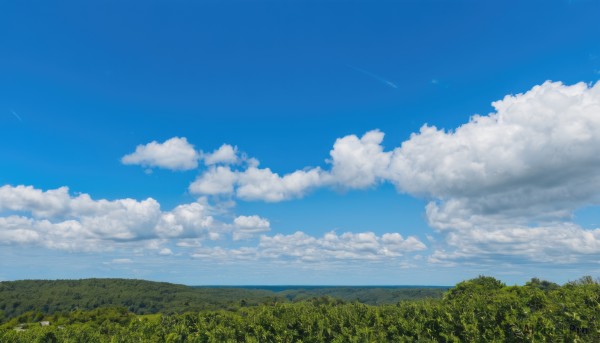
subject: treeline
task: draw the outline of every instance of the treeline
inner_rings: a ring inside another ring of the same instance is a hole
[[[342,300],[346,302],[358,302],[371,305],[390,304],[394,304],[400,301],[430,298],[434,299],[441,298],[448,287],[400,287],[396,288],[390,287],[381,288],[375,287],[318,287],[314,288],[297,288],[284,290],[276,293],[291,301],[303,301],[321,297],[329,297]]]
[[[283,297],[277,295],[272,292],[261,290],[249,290],[233,288],[194,288],[187,286],[168,283],[129,279],[82,279],[80,280],[29,280],[0,282],[0,323],[3,318],[11,318],[29,311],[39,312],[44,315],[59,312],[68,312],[76,310],[91,310],[103,307],[124,307],[130,312],[137,314],[145,314],[160,313],[169,314],[203,310],[235,308],[242,302],[248,305],[286,301]]]
[[[523,286],[507,286],[494,278],[480,277],[460,283],[446,293],[443,298],[400,302],[393,305],[369,305],[356,302],[347,303],[327,297],[294,303],[277,303],[223,310],[206,310],[173,315],[153,315],[137,316],[122,308],[105,308],[92,311],[77,311],[44,317],[51,325],[43,327],[38,323],[20,323],[14,318],[0,328],[0,342],[397,342],[600,342],[600,285],[589,276],[562,286],[534,279]]]
[[[305,300],[316,297],[328,296],[347,301],[357,301],[369,304],[395,303],[401,300],[432,298],[441,298],[445,289],[435,288],[380,288],[338,287],[283,289],[277,292],[261,289],[250,289],[230,287],[192,287],[168,283],[126,279],[83,279],[81,280],[31,280],[0,282],[0,321],[12,318],[31,311],[38,312],[38,316],[77,310],[92,310],[98,308],[120,306],[135,314],[151,314],[155,313],[172,314],[194,311],[226,309],[231,309],[241,306],[249,306]]]

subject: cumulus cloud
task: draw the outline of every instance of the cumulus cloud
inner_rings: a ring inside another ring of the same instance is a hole
[[[450,132],[426,125],[395,149],[385,152],[382,143],[385,134],[377,130],[369,131],[361,137],[350,135],[337,139],[328,159],[331,169],[306,168],[281,176],[267,168],[250,167],[245,170],[236,172],[236,177],[232,177],[222,169],[220,173],[229,181],[224,189],[229,192],[233,186],[241,199],[280,201],[303,195],[312,188],[337,185],[349,188],[366,188],[384,180],[394,183],[401,191],[424,197],[439,199],[495,194],[500,195],[508,190],[513,193],[516,185],[522,193],[518,198],[524,203],[532,204],[541,201],[553,203],[562,198],[575,198],[582,203],[597,199],[596,192],[585,186],[591,181],[596,190],[600,179],[596,170],[600,165],[600,155],[596,152],[600,142],[600,82],[590,88],[584,82],[569,87],[557,82],[547,82],[523,94],[511,95],[493,103],[496,111],[485,116],[474,115],[469,122]],[[211,169],[204,175],[213,177],[216,169]],[[577,195],[564,190],[577,188]],[[534,201],[530,197],[539,196],[542,190],[544,194]],[[197,180],[206,180],[203,175]]]
[[[154,141],[144,145],[138,145],[133,153],[124,156],[121,160],[122,164],[135,165],[140,165],[146,167],[156,167],[173,170],[189,170],[197,168],[200,155],[194,148],[194,146],[188,143],[185,137],[174,137],[162,143]]]
[[[236,147],[225,144],[210,154],[197,153],[185,138],[173,138],[163,143],[152,142],[138,147],[134,153],[123,157],[123,163],[182,170],[196,168],[202,158],[206,167],[189,187],[191,194],[273,202],[300,198],[319,188],[365,189],[386,182],[394,184],[398,191],[428,200],[425,211],[428,224],[442,235],[443,240],[434,242],[434,251],[429,260],[436,263],[450,263],[518,258],[534,262],[559,261],[569,263],[585,259],[600,262],[600,229],[583,228],[573,223],[573,212],[582,207],[600,205],[600,83],[567,85],[557,82],[547,82],[521,94],[509,95],[493,103],[494,112],[484,115],[474,115],[463,125],[449,131],[427,124],[400,145],[386,150],[383,145],[384,133],[376,129],[361,136],[348,135],[335,141],[324,166],[308,167],[280,174],[239,153]],[[425,245],[414,237],[403,238],[397,232],[378,236],[373,233],[328,233],[321,237],[313,237],[301,232],[290,235],[261,236],[258,246],[233,249],[206,247],[200,243],[205,239],[218,239],[227,235],[238,241],[270,230],[269,220],[256,216],[238,216],[229,224],[216,219],[215,210],[204,201],[181,205],[170,211],[162,211],[154,199],[93,200],[86,194],[71,196],[65,187],[46,191],[24,186],[5,186],[0,188],[0,236],[2,242],[28,243],[67,249],[79,246],[101,246],[100,242],[117,242],[144,239],[178,239],[176,246],[196,249],[195,257],[204,258],[211,254],[242,259],[277,258],[302,261],[348,259],[377,260],[425,249]]]
[[[242,172],[237,173],[237,188],[236,193],[237,197],[246,200],[262,200],[270,202],[276,202],[288,199],[301,197],[308,191],[319,186],[323,181],[323,173],[319,168],[315,168],[306,170],[299,170],[292,173],[281,176],[273,172],[268,168],[260,169],[255,167],[251,167]]]
[[[281,175],[266,168],[251,167],[241,170],[210,170],[200,175],[189,190],[198,194],[215,194],[209,186],[214,180],[215,189],[243,200],[281,201],[305,196],[309,191],[322,187],[364,189],[385,182],[393,183],[400,192],[429,200],[426,210],[429,225],[446,235],[448,246],[466,256],[465,246],[478,246],[470,251],[487,251],[486,238],[492,243],[498,237],[540,241],[543,231],[546,245],[560,247],[564,253],[584,254],[572,244],[564,244],[567,234],[595,243],[596,232],[573,225],[572,218],[574,211],[580,207],[600,204],[600,82],[592,86],[582,83],[569,86],[558,82],[547,82],[521,94],[511,95],[492,103],[495,111],[486,115],[475,115],[465,124],[453,130],[443,130],[427,124],[399,146],[386,151],[382,145],[384,134],[376,129],[361,136],[349,135],[336,140],[327,163],[329,168],[306,168]],[[513,249],[504,249],[514,255],[518,251],[535,251],[541,256],[547,253],[539,243],[527,247],[516,243]],[[463,237],[464,245],[456,244]],[[522,256],[534,256],[524,252]],[[593,244],[586,250],[595,249]],[[476,232],[478,239],[472,239]]]
[[[230,194],[234,192],[234,185],[236,184],[238,176],[236,172],[232,171],[230,167],[220,166],[216,167],[212,167],[195,180],[189,187],[189,191],[194,194],[209,195],[219,195]]]
[[[0,213],[8,211],[15,214],[19,214],[26,218],[32,216],[31,220],[35,220],[35,228],[48,227],[64,234],[78,232],[83,236],[117,240],[129,240],[153,235],[147,229],[160,218],[160,205],[154,199],[150,198],[140,201],[132,199],[120,199],[112,201],[104,200],[93,200],[88,194],[82,194],[72,197],[67,187],[44,191],[28,186],[15,186],[5,185],[0,188]]]
[[[346,136],[337,140],[334,145],[330,153],[332,166],[330,175],[332,180],[337,184],[343,187],[350,188],[364,188],[372,186],[383,179],[386,176],[390,161],[391,152],[384,152],[381,144],[385,135],[377,129],[366,133],[360,138],[354,135]]]
[[[225,260],[229,259],[236,260],[260,259],[282,261],[308,262],[312,263],[338,261],[379,261],[396,259],[412,253],[426,249],[426,245],[415,237],[411,236],[405,239],[398,233],[390,233],[378,236],[372,232],[353,233],[347,232],[340,235],[330,231],[321,237],[315,237],[299,231],[289,235],[277,234],[273,236],[262,235],[258,247],[246,247],[235,249],[227,249],[220,247],[198,249],[192,256],[196,258]]]
[[[600,144],[600,83],[590,87],[582,83],[570,86],[547,82],[523,94],[511,95],[493,103],[496,112],[483,116],[473,116],[469,122],[450,132],[427,126],[394,150],[390,166],[390,179],[400,190],[432,199],[426,209],[428,222],[433,228],[447,232],[447,240],[455,255],[437,251],[433,259],[479,257],[486,252],[519,256],[535,261],[560,260],[560,256],[573,260],[575,255],[599,254],[596,230],[586,230],[573,224],[571,220],[574,211],[582,206],[598,204],[600,200],[600,155],[596,149]]]
[[[271,202],[277,202],[302,197],[314,189],[325,186],[352,189],[361,189],[373,186],[386,179],[392,152],[385,152],[382,145],[384,134],[377,129],[366,133],[361,137],[350,135],[339,139],[335,142],[328,161],[332,169],[328,171],[323,170],[319,167],[309,167],[286,174],[281,175],[268,168],[258,168],[258,161],[245,155],[239,156],[237,148],[227,144],[223,145],[212,153],[203,155],[204,162],[209,168],[203,171],[189,187],[189,191],[193,194],[214,196],[231,195],[244,200],[257,200]],[[231,168],[233,164],[241,164],[240,168]]]
[[[320,261],[325,259],[342,260],[378,260],[388,257],[397,257],[407,253],[426,249],[426,245],[413,236],[404,239],[400,234],[386,234],[380,237],[371,232],[355,233],[348,232],[339,235],[334,232],[328,232],[322,237],[318,238],[310,236],[302,232],[297,232],[291,235],[262,236],[259,246],[262,251],[262,255],[273,258],[285,258],[298,259],[304,261]]]
[[[177,237],[185,238],[210,236],[209,237],[219,236],[219,230],[215,230],[221,225],[209,214],[210,210],[207,203],[202,203],[197,202],[180,205],[171,210],[162,214],[155,228],[155,231],[159,237],[166,237],[170,238]]]
[[[4,244],[8,245],[13,244],[29,246],[43,246],[51,249],[55,249],[73,251],[100,251],[107,250],[107,247],[103,244],[104,240],[98,237],[93,232],[84,229],[79,221],[69,220],[56,223],[46,220],[36,220],[31,218],[20,216],[10,216],[6,217],[0,217],[0,244]]]
[[[235,164],[239,162],[238,153],[238,149],[228,144],[224,144],[219,148],[211,153],[207,153],[202,155],[205,165],[224,164]]]
[[[215,168],[211,168],[199,176],[189,187],[189,191],[194,194],[205,195],[229,195],[235,193],[236,197],[245,200],[261,200],[269,202],[276,202],[289,199],[302,197],[308,191],[321,185],[326,177],[322,171],[318,168],[297,171],[283,176],[273,172],[268,168],[260,168],[252,166],[243,171],[234,171],[229,167],[220,166]]]
[[[0,227],[4,228],[0,232],[0,242],[22,244],[32,242],[40,242],[43,237],[32,225],[34,221],[28,218],[17,216],[11,216],[7,217],[0,217]]]
[[[462,263],[472,263],[494,265],[501,261],[516,264],[528,262],[560,264],[579,263],[596,265],[600,260],[600,229],[586,230],[572,223],[557,223],[532,227],[528,226],[490,225],[474,228],[470,230],[448,231],[446,239],[447,247],[436,249],[429,258],[429,262],[450,265]]]
[[[0,187],[0,211],[29,211],[34,217],[57,216],[63,214],[69,211],[67,204],[71,201],[67,186],[56,189],[45,191],[33,188],[32,186],[25,186],[21,185],[14,187],[8,185]]]
[[[211,168],[201,174],[189,187],[191,193],[204,195],[233,194],[237,197],[244,200],[260,200],[270,202],[277,202],[302,197],[316,188],[327,186],[355,189],[360,189],[372,186],[383,180],[390,162],[391,152],[384,152],[381,144],[384,134],[376,129],[366,133],[361,138],[351,135],[338,139],[330,153],[331,171],[325,171],[318,167],[306,168],[282,175],[274,172],[269,168],[260,168],[253,164],[242,170],[233,170],[229,167],[223,167]]]
[[[250,216],[239,216],[234,219],[234,224],[235,228],[233,232],[233,240],[247,239],[257,234],[265,232],[270,230],[270,222],[266,219],[260,217],[256,215]]]
[[[131,242],[146,241],[155,245],[146,247],[155,250],[162,249],[161,244],[153,244],[160,240],[179,239],[214,240],[231,236],[237,239],[268,230],[269,224],[267,220],[257,216],[239,217],[232,223],[227,223],[214,217],[221,212],[202,198],[195,202],[180,205],[169,211],[162,211],[158,202],[151,198],[143,200],[128,199],[106,200],[94,200],[88,194],[70,195],[67,187],[44,191],[30,186],[16,186],[4,185],[0,189],[0,244],[16,244],[37,246],[70,251],[97,251],[110,250]]]
[[[571,209],[585,203],[598,201],[600,156],[596,151],[600,143],[600,82],[591,88],[582,83],[571,86],[548,82],[525,93],[507,97],[492,104],[497,111],[486,116],[475,116],[451,133],[425,125],[419,134],[415,134],[394,151],[390,168],[390,178],[401,190],[438,199],[450,199],[468,202],[475,198],[479,205],[469,204],[470,208],[481,214],[515,211],[510,215],[519,215],[518,211],[529,212],[532,206],[540,213],[549,217],[565,217],[562,208]]]

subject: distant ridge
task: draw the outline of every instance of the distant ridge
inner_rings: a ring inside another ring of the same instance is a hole
[[[252,289],[269,290],[275,292],[279,292],[287,290],[304,289],[310,289],[347,288],[353,288],[372,289],[376,288],[387,289],[412,289],[416,288],[423,289],[449,289],[454,286],[423,285],[193,285],[192,288],[233,288]]]

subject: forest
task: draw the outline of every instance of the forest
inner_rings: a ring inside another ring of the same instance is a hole
[[[0,282],[0,318],[12,318],[29,311],[36,311],[42,315],[79,310],[91,310],[102,307],[125,307],[128,311],[138,315],[160,313],[169,314],[207,310],[234,309],[240,306],[252,306],[260,304],[295,302],[320,297],[330,297],[344,301],[356,301],[367,304],[393,304],[403,300],[430,298],[441,298],[447,287],[334,287],[328,286],[244,287],[195,287],[161,282],[127,279],[84,279],[80,280],[28,280]]]
[[[480,276],[460,283],[437,296],[426,295],[399,300],[394,303],[367,304],[356,299],[350,301],[324,294],[289,298],[279,292],[230,288],[196,288],[137,280],[95,279],[74,281],[41,281],[0,282],[0,342],[564,342],[600,342],[600,283],[589,276],[561,285],[533,278],[523,286],[508,286],[493,277]],[[36,290],[44,293],[46,302],[26,304],[26,293]],[[119,296],[128,301],[141,300],[145,303],[119,304]],[[85,300],[86,305],[73,307],[74,300]],[[101,301],[92,303],[95,294]],[[101,289],[111,288],[105,295]],[[130,286],[137,283],[138,291]]]

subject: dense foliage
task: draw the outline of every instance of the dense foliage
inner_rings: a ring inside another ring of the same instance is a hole
[[[284,290],[276,294],[283,296],[287,299],[293,301],[303,301],[318,297],[330,297],[348,302],[358,302],[371,305],[388,304],[393,304],[403,300],[415,300],[427,298],[441,298],[443,294],[448,288],[444,287],[384,288],[362,287],[320,287],[316,288],[297,288]]]
[[[186,286],[167,283],[125,279],[85,279],[81,280],[28,280],[8,282],[0,282],[0,309],[6,317],[13,317],[28,311],[38,311],[45,315],[63,311],[84,310],[90,310],[101,307],[121,306],[126,307],[129,311],[137,314],[164,313],[181,313],[187,311],[197,311],[209,309],[220,309],[237,306],[242,300],[247,303],[253,305],[281,300],[276,294],[267,291],[226,288],[210,288],[196,289]]]
[[[348,303],[327,297],[323,297],[296,303],[275,303],[224,310],[207,310],[170,315],[134,315],[125,308],[103,308],[92,311],[77,311],[36,318],[35,313],[23,314],[0,327],[0,342],[311,342],[564,342],[600,342],[600,284],[588,277],[562,286],[534,279],[524,286],[507,286],[493,278],[481,277],[460,283],[445,294],[444,298],[399,302],[393,305],[369,305],[356,302]],[[36,322],[43,319],[50,321],[51,325],[43,327]]]
[[[2,320],[2,312],[5,318],[11,318],[29,311],[39,311],[42,316],[62,311],[91,310],[102,307],[121,306],[136,314],[148,314],[159,313],[170,314],[204,310],[231,309],[241,305],[246,306],[304,300],[321,296],[329,296],[348,301],[357,301],[372,304],[393,303],[407,299],[419,299],[427,297],[441,298],[444,289],[434,288],[381,288],[337,287],[286,289],[276,292],[260,289],[250,289],[227,287],[192,287],[167,283],[125,279],[85,279],[81,280],[30,280],[6,282],[0,282],[0,324]]]

